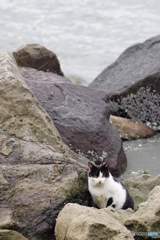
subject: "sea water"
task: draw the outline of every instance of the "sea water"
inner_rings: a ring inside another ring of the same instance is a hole
[[[92,82],[103,69],[115,61],[118,56],[128,47],[134,44],[142,42],[156,35],[160,34],[160,0],[105,0],[106,1],[98,0],[38,0],[0,0],[0,51],[8,50],[13,51],[24,44],[33,43],[37,43],[42,45],[56,53],[61,65],[62,70],[67,77],[81,84],[86,85]]]

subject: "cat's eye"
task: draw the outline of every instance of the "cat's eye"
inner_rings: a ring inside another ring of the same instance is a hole
[[[105,174],[103,174],[102,177],[105,177]]]
[[[94,175],[94,178],[97,178],[97,175]]]

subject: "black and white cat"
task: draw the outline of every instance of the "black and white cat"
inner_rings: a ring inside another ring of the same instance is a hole
[[[92,199],[95,205],[99,208],[104,208],[110,206],[111,206],[118,210],[121,209],[125,209],[130,208],[134,210],[134,203],[132,198],[123,183],[111,175],[108,168],[109,168],[109,163],[107,162],[98,165],[90,162],[88,164],[89,170],[88,181],[88,185],[89,191],[92,197]]]

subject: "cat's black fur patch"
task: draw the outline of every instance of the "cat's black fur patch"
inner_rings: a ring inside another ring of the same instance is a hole
[[[105,164],[101,165],[96,165],[96,167],[93,163],[92,165],[92,169],[89,173],[89,177],[93,177],[97,176],[98,178],[100,170],[102,173],[102,175],[103,173],[106,178],[109,177],[109,172],[107,168],[106,169]]]
[[[113,177],[114,181],[120,183],[125,190],[126,192],[126,201],[125,201],[123,206],[122,207],[123,211],[124,210],[128,208],[130,208],[134,210],[134,204],[133,200],[128,191],[124,184],[119,180],[117,178]]]
[[[110,206],[113,202],[113,198],[111,197],[110,197],[107,202],[107,206],[106,207]]]
[[[129,193],[127,189],[126,190],[126,200],[122,208],[122,209],[126,210],[124,209],[130,208],[134,210],[134,203],[132,198]]]

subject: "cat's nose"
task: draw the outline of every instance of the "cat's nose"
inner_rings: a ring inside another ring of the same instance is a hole
[[[101,184],[101,180],[99,180],[99,184]]]

